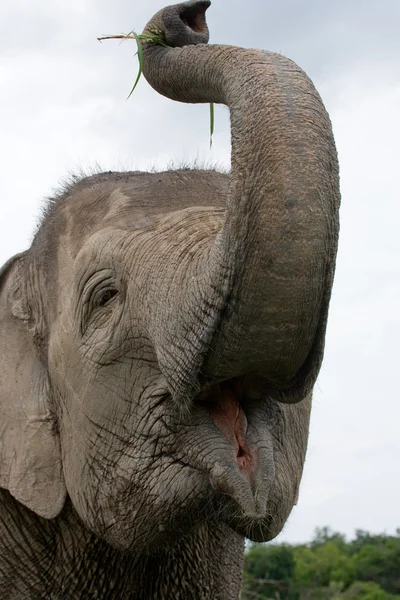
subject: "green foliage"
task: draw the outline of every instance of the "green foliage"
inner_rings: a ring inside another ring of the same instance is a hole
[[[259,545],[255,545],[250,549],[245,558],[245,565],[244,590],[248,589],[250,596],[243,595],[243,598],[253,598],[252,592],[255,592],[262,597],[269,598],[275,598],[277,594],[282,598],[290,598],[291,587],[294,576],[295,566],[293,551],[292,547],[284,544],[267,546]]]
[[[359,540],[355,542],[357,549],[354,555],[356,572],[357,578],[362,581],[375,581],[384,589],[391,593],[400,595],[400,536],[395,537],[387,536],[369,536],[362,545]]]
[[[308,544],[293,546],[285,544],[252,545],[245,558],[242,600],[263,600],[269,598],[277,600],[400,600],[400,529],[396,536],[374,535],[358,530],[354,539],[348,542],[342,534],[332,532],[327,528],[317,529],[314,539]]]
[[[367,581],[365,582],[355,581],[342,595],[343,600],[395,600],[400,597],[398,596],[391,594],[384,590],[380,585],[373,581]]]
[[[322,587],[329,586],[330,582],[340,582],[346,585],[353,580],[354,574],[354,569],[353,562],[350,557],[345,554],[335,540],[328,540],[322,544],[312,547],[300,546],[295,549],[295,559],[296,567],[295,571],[296,581],[304,587]]]

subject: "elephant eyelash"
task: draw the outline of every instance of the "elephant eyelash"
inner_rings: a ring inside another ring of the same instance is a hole
[[[80,313],[80,330],[82,335],[85,333],[92,316],[97,309],[107,308],[121,291],[116,287],[114,279],[112,276],[104,277],[104,272],[100,274],[97,273],[89,279],[90,283],[86,282],[86,286],[80,303],[81,308]]]
[[[94,302],[94,306],[99,308],[105,306],[118,294],[118,290],[114,288],[110,288],[101,292],[101,293],[96,299]]]
[[[107,279],[93,289],[89,295],[87,304],[86,305],[89,312],[89,317],[92,310],[107,307],[115,297],[118,295],[119,291],[111,281]]]

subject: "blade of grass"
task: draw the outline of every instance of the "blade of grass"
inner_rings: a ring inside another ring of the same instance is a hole
[[[143,63],[143,52],[140,39],[138,35],[133,31],[131,33],[134,37],[137,43],[138,52],[137,50],[139,65],[139,69],[137,77],[135,82],[127,98],[128,100],[134,91],[140,79],[142,73]]]
[[[210,103],[210,150],[212,146],[212,141],[214,130],[214,103]]]
[[[141,40],[145,42],[150,42],[156,45],[160,45],[169,48],[165,41],[165,36],[162,31],[155,27],[149,34],[136,34],[134,30],[127,34],[113,35],[104,35],[97,38],[100,42],[107,39],[135,39],[137,46],[137,52],[139,64],[139,70],[134,84],[127,98],[128,99],[131,97],[138,84],[143,71],[143,50]],[[214,129],[215,118],[214,103],[210,103],[210,149],[212,148]]]

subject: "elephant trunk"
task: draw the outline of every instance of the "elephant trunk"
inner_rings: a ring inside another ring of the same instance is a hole
[[[252,372],[266,379],[274,396],[289,402],[300,400],[313,387],[322,359],[325,331],[337,247],[339,195],[337,158],[329,118],[313,85],[304,72],[291,61],[277,54],[228,46],[207,46],[208,32],[204,17],[209,1],[201,0],[180,4],[160,11],[147,25],[145,32],[164,31],[166,43],[176,46],[190,45],[172,48],[147,44],[144,49],[144,74],[149,83],[160,93],[172,99],[189,103],[212,102],[228,105],[231,117],[232,158],[230,187],[223,226],[199,260],[187,294],[187,311],[195,311],[191,323],[201,322],[203,345],[198,347],[197,366],[200,378],[210,381],[221,380]]]

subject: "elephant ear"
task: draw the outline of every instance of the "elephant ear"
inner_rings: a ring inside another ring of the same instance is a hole
[[[0,487],[6,488],[17,500],[42,517],[53,518],[59,514],[65,501],[66,491],[63,477],[59,436],[55,426],[55,420],[50,409],[49,386],[46,369],[36,350],[33,333],[34,327],[26,298],[25,262],[27,257],[26,253],[13,256],[0,271]]]

